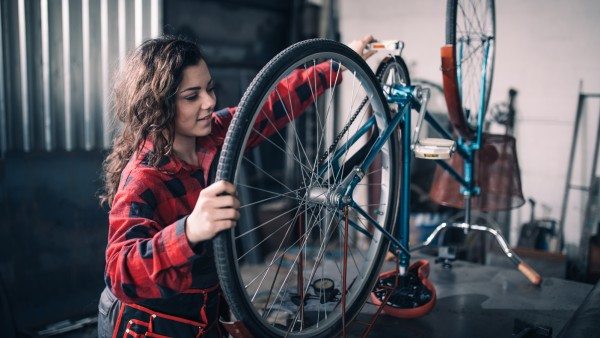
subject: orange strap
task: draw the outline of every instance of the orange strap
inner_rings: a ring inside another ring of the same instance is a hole
[[[467,127],[467,123],[463,113],[463,109],[461,99],[459,95],[459,90],[456,75],[456,66],[455,45],[446,45],[441,48],[441,60],[442,64],[441,68],[443,77],[443,84],[445,99],[447,105],[449,117],[455,130],[463,136],[468,137],[472,136],[472,132]]]

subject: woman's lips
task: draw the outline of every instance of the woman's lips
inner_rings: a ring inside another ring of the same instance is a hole
[[[197,121],[206,120],[210,118],[211,114],[210,112],[209,114],[208,114],[203,117],[199,117],[197,120]]]

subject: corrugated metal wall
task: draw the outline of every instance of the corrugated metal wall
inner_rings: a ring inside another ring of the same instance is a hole
[[[84,149],[88,150],[109,148],[111,140],[108,101],[112,74],[121,56],[148,37],[159,35],[162,31],[163,0],[2,0],[0,7],[0,65],[0,152],[2,156],[8,151],[24,152]]]

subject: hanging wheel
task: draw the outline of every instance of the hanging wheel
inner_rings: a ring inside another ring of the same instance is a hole
[[[483,122],[489,101],[493,75],[496,36],[495,31],[495,9],[494,0],[448,0],[446,15],[446,45],[442,50],[442,65],[444,73],[444,87],[450,118],[454,127],[463,137],[472,138],[478,125],[478,118]],[[444,58],[451,58],[453,65],[445,64]]]

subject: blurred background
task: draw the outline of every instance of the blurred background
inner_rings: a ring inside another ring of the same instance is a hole
[[[0,224],[0,337],[23,337],[52,335],[94,325],[99,295],[102,289],[107,227],[107,210],[100,207],[97,197],[101,184],[101,163],[111,145],[113,123],[109,107],[110,79],[121,57],[145,39],[165,33],[184,35],[200,42],[212,73],[217,83],[218,107],[235,106],[255,74],[277,53],[296,41],[319,36],[346,42],[370,33],[381,39],[400,39],[406,44],[403,54],[413,78],[434,88],[441,83],[439,48],[444,44],[445,1],[438,0],[400,1],[320,0],[0,0],[0,16]],[[526,257],[532,257],[558,277],[594,283],[600,268],[597,234],[600,217],[597,155],[600,104],[589,94],[600,93],[600,24],[600,2],[593,0],[504,0],[496,2],[497,44],[495,75],[490,106],[503,114],[512,97],[512,133],[516,138],[524,197],[534,202],[512,211],[489,215],[515,246],[522,244]],[[434,170],[426,164],[415,160],[414,176],[413,242],[423,238],[435,223],[453,215],[459,210],[437,207],[427,198]],[[465,257],[485,264],[495,264],[494,254],[466,249]],[[446,113],[443,98],[434,96],[430,109],[441,117]],[[490,131],[505,133],[508,125],[490,119]],[[556,228],[564,228],[564,245],[562,249]],[[538,232],[533,235],[522,234],[526,224]],[[369,62],[375,68],[376,57]]]

